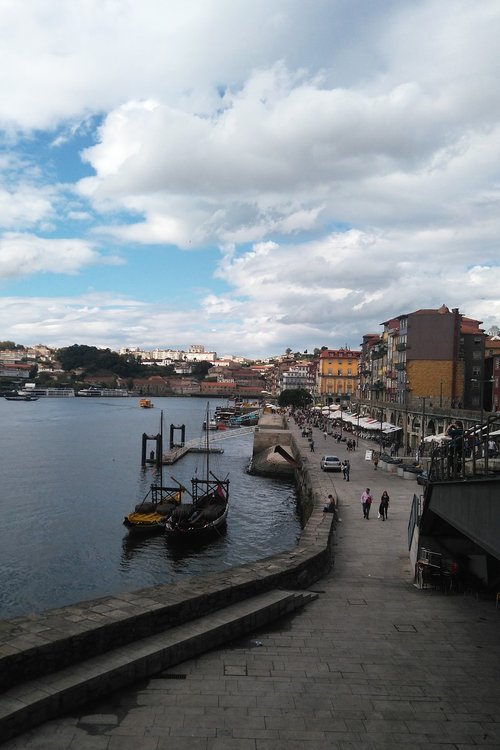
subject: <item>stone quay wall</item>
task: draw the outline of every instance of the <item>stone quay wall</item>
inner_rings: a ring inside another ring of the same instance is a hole
[[[333,567],[333,515],[324,514],[320,491],[315,492],[307,468],[300,468],[296,473],[299,509],[303,519],[303,529],[297,546],[285,552],[215,574],[188,578],[176,584],[167,584],[115,595],[23,617],[0,621],[0,689],[55,671],[192,620],[261,593],[277,588],[292,589],[307,588],[326,574]],[[286,425],[282,420],[273,427],[265,415],[264,423],[257,434],[259,440],[266,432],[266,440],[283,442]],[[299,461],[300,451],[288,432],[289,446]]]

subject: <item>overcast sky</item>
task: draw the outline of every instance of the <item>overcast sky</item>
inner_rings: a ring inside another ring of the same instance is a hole
[[[0,0],[1,65],[0,70],[0,339],[27,344],[184,348],[202,343],[207,350],[255,357],[322,347],[359,346],[363,334],[381,331],[380,322],[417,309],[447,305],[483,322],[485,330],[500,322],[500,54],[500,2],[494,0],[56,0]]]

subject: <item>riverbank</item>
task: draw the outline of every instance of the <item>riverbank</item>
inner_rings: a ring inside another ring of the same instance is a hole
[[[99,702],[51,722],[6,744],[6,749],[40,747],[78,750],[87,747],[109,750],[134,746],[146,750],[161,750],[167,746],[182,750],[276,750],[340,748],[400,749],[498,747],[500,743],[500,720],[497,709],[500,697],[498,624],[500,613],[491,601],[414,588],[407,542],[408,513],[417,484],[375,469],[365,458],[365,444],[349,455],[344,446],[314,430],[315,452],[292,422],[289,428],[309,476],[315,505],[303,541],[321,548],[330,537],[334,553],[334,566],[309,588],[318,598],[292,615],[259,628],[215,650],[183,661],[150,679],[107,696]],[[378,521],[375,505],[368,521],[362,517],[360,495],[367,485],[377,500],[385,488],[391,497],[387,522]],[[323,452],[350,458],[352,469],[348,484],[339,474],[323,473],[318,465]],[[326,530],[330,515],[322,513],[323,498],[335,492],[339,499],[339,523],[332,538]],[[255,571],[256,577],[272,575],[275,559],[260,562]],[[288,562],[296,564],[302,553],[299,546]],[[142,606],[153,608],[155,603],[144,600]]]

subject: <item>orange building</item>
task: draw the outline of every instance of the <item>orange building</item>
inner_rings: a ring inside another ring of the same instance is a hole
[[[347,348],[342,348],[335,350],[324,350],[320,353],[318,373],[318,394],[323,402],[332,402],[338,398],[342,401],[348,401],[355,398],[358,384],[358,365],[361,353],[359,350],[355,351]]]

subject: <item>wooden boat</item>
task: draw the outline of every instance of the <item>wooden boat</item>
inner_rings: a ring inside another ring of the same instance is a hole
[[[155,406],[154,405],[150,399],[146,398],[141,398],[139,401],[139,407],[147,409],[152,408]]]
[[[228,512],[229,492],[229,478],[221,479],[212,472],[209,465],[210,453],[209,439],[210,431],[205,429],[205,478],[193,478],[191,482],[192,486],[190,503],[180,503],[171,513],[165,524],[165,533],[167,538],[192,539],[203,537],[220,531],[225,525]],[[209,421],[207,408],[206,425]]]
[[[125,516],[123,523],[129,530],[142,532],[163,531],[167,521],[171,514],[180,504],[182,499],[184,488],[180,485],[177,487],[165,487],[161,485],[152,484],[149,491],[141,503],[136,506],[134,511]]]

